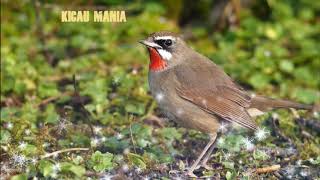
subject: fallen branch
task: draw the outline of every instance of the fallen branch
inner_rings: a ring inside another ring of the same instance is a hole
[[[70,149],[65,149],[61,150],[46,154],[42,156],[41,155],[41,159],[47,158],[53,156],[55,156],[61,153],[73,151],[87,151],[90,149],[88,148],[68,148]]]
[[[270,166],[261,168],[257,168],[255,172],[259,174],[268,173],[276,171],[280,169],[282,167],[279,165],[274,165]]]

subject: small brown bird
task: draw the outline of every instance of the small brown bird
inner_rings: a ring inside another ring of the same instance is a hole
[[[171,32],[163,31],[151,34],[148,38],[139,42],[148,48],[150,57],[149,72],[149,84],[152,95],[156,100],[160,108],[168,117],[184,127],[197,130],[210,135],[210,140],[200,155],[187,172],[188,176],[197,177],[192,173],[197,167],[203,157],[202,166],[207,167],[206,163],[214,148],[214,144],[221,125],[227,123],[236,123],[246,128],[256,130],[257,126],[255,122],[251,117],[260,115],[269,110],[276,108],[287,108],[306,109],[311,110],[313,106],[293,102],[284,100],[277,100],[261,96],[253,96],[240,87],[218,66],[206,57],[189,48],[182,38]],[[206,157],[203,156],[207,153]]]

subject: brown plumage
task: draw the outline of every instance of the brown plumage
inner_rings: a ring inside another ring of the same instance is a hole
[[[306,105],[284,100],[275,100],[270,98],[259,96],[252,96],[240,87],[219,67],[206,57],[189,48],[183,40],[178,36],[171,32],[162,31],[151,34],[146,40],[141,41],[142,44],[146,45],[149,51],[150,57],[149,85],[152,94],[155,98],[160,108],[166,113],[168,117],[174,120],[183,127],[195,129],[210,135],[210,141],[200,156],[188,171],[189,176],[194,176],[193,171],[197,166],[203,156],[207,151],[208,155],[204,158],[204,166],[213,148],[213,144],[220,126],[222,122],[233,122],[250,129],[256,130],[257,126],[252,117],[258,114],[274,108],[287,108],[312,109],[312,105]]]

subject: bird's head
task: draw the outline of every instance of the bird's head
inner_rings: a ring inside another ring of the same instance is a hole
[[[141,40],[140,43],[146,46],[148,49],[150,57],[150,63],[149,67],[151,71],[161,71],[167,69],[176,65],[179,64],[187,49],[187,47],[185,43],[181,37],[174,33],[166,31],[161,31],[152,34],[148,36],[145,40]]]

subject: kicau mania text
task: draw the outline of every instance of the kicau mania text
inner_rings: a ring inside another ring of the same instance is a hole
[[[70,10],[66,11],[61,11],[61,22],[91,22],[89,21],[98,22],[110,22],[114,23],[122,22],[126,22],[126,13],[127,12],[118,10],[110,11],[92,11],[94,12],[88,11],[75,11]],[[93,14],[93,18],[89,17]]]

